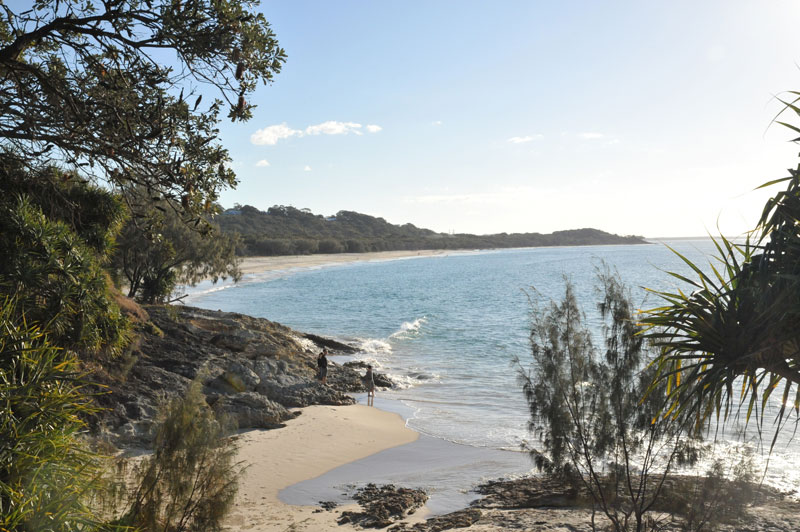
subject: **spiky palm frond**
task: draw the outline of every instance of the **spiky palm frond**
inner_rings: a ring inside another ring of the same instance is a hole
[[[774,417],[775,430],[770,449],[774,445],[779,432],[791,413],[800,415],[800,270],[800,166],[789,170],[789,176],[766,183],[759,188],[786,182],[786,188],[767,201],[758,224],[742,245],[722,237],[714,240],[718,253],[719,266],[710,265],[710,274],[678,253],[694,273],[695,278],[673,273],[674,277],[695,288],[689,295],[680,290],[656,293],[667,303],[663,306],[646,311],[641,321],[649,328],[646,334],[663,350],[656,362],[658,382],[666,382],[669,404],[666,415],[688,414],[696,416],[697,426],[701,427],[714,415],[724,423],[732,412],[744,412],[745,423],[755,416],[760,433],[770,398],[777,389],[782,395]],[[785,109],[800,115],[796,100],[784,101]],[[783,122],[777,122],[799,132],[799,128]]]

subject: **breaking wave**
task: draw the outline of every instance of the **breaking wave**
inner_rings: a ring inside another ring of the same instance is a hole
[[[422,326],[427,322],[427,316],[422,317],[410,322],[402,322],[400,329],[390,335],[389,338],[393,338],[400,339],[413,337],[418,335]]]

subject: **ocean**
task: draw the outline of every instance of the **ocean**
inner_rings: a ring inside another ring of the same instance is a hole
[[[477,449],[507,452],[509,462],[492,462],[494,470],[481,472],[481,478],[523,473],[531,468],[526,458],[521,460],[520,445],[532,439],[527,429],[527,407],[517,377],[516,361],[530,359],[528,339],[533,302],[562,298],[566,280],[572,283],[598,341],[600,322],[596,309],[598,269],[607,266],[616,270],[632,291],[635,304],[643,309],[659,306],[659,298],[644,289],[673,290],[681,282],[665,273],[671,271],[691,276],[691,270],[663,243],[643,245],[536,248],[479,251],[377,262],[365,262],[253,275],[236,285],[199,286],[191,290],[186,304],[267,318],[305,332],[334,337],[358,347],[359,353],[353,357],[332,357],[339,362],[354,358],[373,364],[378,372],[388,374],[396,384],[395,389],[378,392],[378,398],[407,417],[407,425],[432,439]],[[731,455],[731,449],[744,443],[758,452],[757,464],[763,470],[769,457],[770,466],[765,477],[767,483],[800,494],[800,444],[784,433],[771,457],[758,450],[757,435],[751,426],[738,441],[735,421],[730,423],[717,445],[719,456]],[[716,251],[710,239],[670,241],[666,243],[697,264],[708,265]],[[453,483],[463,483],[474,471],[463,471]],[[502,471],[502,467],[512,467],[516,471]]]

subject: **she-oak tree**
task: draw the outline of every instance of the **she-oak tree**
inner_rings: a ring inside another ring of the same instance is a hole
[[[133,187],[146,189],[152,199],[174,199],[189,216],[198,216],[211,209],[221,189],[235,185],[235,174],[226,166],[230,156],[217,140],[219,113],[226,106],[231,120],[249,120],[253,107],[247,100],[260,81],[268,84],[279,71],[286,57],[263,14],[255,12],[258,2],[239,0],[35,0],[33,4],[0,2],[0,148],[25,161],[30,170],[53,164],[74,169],[79,177],[103,181],[118,188],[137,212],[130,193]],[[206,87],[220,95],[207,107],[201,100]]]

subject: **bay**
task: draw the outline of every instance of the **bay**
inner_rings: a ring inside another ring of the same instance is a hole
[[[595,334],[599,337],[600,321],[596,310],[598,269],[608,267],[616,271],[632,291],[634,301],[642,310],[660,305],[660,299],[646,290],[673,290],[681,284],[668,271],[692,276],[690,269],[667,245],[703,267],[714,261],[715,247],[708,238],[631,246],[593,246],[494,250],[380,262],[353,263],[323,268],[251,276],[239,285],[194,291],[188,301],[192,305],[268,318],[299,330],[335,337],[360,347],[356,358],[373,364],[378,372],[390,374],[397,388],[379,392],[379,397],[400,401],[406,408],[409,426],[425,435],[463,445],[515,452],[531,437],[527,430],[527,407],[516,377],[516,359],[526,362],[532,305],[562,298],[566,279],[572,283]],[[767,482],[794,492],[800,487],[800,475],[796,472],[797,443],[784,434],[772,457]],[[751,426],[738,438],[733,437],[741,427],[733,421],[727,428],[718,454],[723,455],[743,441],[758,450],[757,435]],[[757,462],[762,469],[768,458],[761,454]]]

